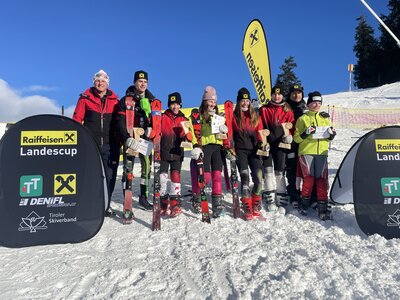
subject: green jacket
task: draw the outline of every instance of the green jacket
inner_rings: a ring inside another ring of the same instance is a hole
[[[296,122],[295,126],[294,141],[299,144],[298,155],[328,155],[328,149],[330,140],[326,138],[327,139],[313,139],[312,134],[308,135],[305,139],[302,139],[301,135],[305,130],[311,126],[319,127],[320,126],[331,126],[330,119],[328,118],[321,117],[318,112],[307,111],[306,113],[299,118]]]
[[[223,145],[224,141],[223,140],[219,140],[216,138],[216,134],[212,134],[211,131],[211,121],[209,122],[203,119],[202,115],[200,120],[201,124],[201,145],[204,146],[208,144],[214,144]],[[197,139],[193,137],[192,141],[193,145],[197,145]],[[195,137],[193,125],[193,123],[191,127],[192,136]],[[210,119],[212,120],[212,115]]]

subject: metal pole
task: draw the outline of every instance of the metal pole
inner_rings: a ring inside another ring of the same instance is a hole
[[[360,0],[364,5],[372,14],[378,21],[386,30],[394,39],[396,42],[398,47],[400,47],[400,41],[395,35],[386,25],[372,9],[364,0]]]
[[[349,90],[351,93],[352,81],[352,72],[349,72]]]

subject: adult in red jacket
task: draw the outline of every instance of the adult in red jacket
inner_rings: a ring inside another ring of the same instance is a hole
[[[289,151],[282,146],[291,144],[293,140],[294,122],[294,115],[289,105],[286,103],[282,94],[283,88],[277,84],[272,88],[271,95],[271,99],[268,104],[260,108],[259,113],[265,129],[269,129],[270,133],[268,137],[268,141],[270,145],[270,153],[269,157],[263,159],[265,190],[263,194],[263,198],[266,203],[266,207],[267,211],[274,211],[278,209],[277,206],[282,207],[281,212],[285,211],[284,207],[288,205],[289,199],[287,194],[286,185],[284,174],[287,151]],[[289,134],[286,135],[282,123],[291,123],[292,128]]]
[[[186,134],[182,122],[189,121],[180,110],[182,102],[181,95],[177,92],[168,95],[168,109],[162,114],[161,145],[161,154],[160,175],[161,191],[160,189],[161,199],[161,214],[166,215],[168,211],[168,203],[170,206],[170,217],[174,217],[181,212],[181,177],[180,175],[182,163],[184,156],[184,152],[180,145],[186,139],[191,142],[192,136],[189,130]],[[168,174],[168,169],[170,169],[170,177],[171,181],[169,190],[167,192]]]
[[[89,88],[80,95],[73,115],[73,119],[87,127],[91,133],[100,149],[106,174],[108,189],[108,194],[107,216],[112,213],[110,206],[111,196],[115,186],[118,165],[120,152],[120,144],[117,133],[117,119],[119,104],[118,96],[112,90],[108,89],[109,85],[109,77],[105,71],[101,70],[93,76],[93,87]]]

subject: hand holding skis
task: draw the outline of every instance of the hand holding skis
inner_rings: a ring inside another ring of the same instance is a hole
[[[195,160],[198,160],[204,156],[204,154],[201,148],[199,147],[195,147],[191,152],[191,158]]]
[[[234,150],[235,149],[229,148],[225,148],[226,158],[227,159],[230,161],[235,161],[236,159],[236,154]]]

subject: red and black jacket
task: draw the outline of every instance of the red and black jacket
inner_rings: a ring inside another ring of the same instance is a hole
[[[263,124],[263,129],[270,129],[270,134],[268,138],[269,143],[274,144],[279,144],[282,140],[284,133],[282,123],[292,123],[293,127],[290,131],[293,136],[294,130],[294,116],[293,112],[288,105],[276,104],[271,101],[266,105],[262,106],[259,110],[259,114]]]
[[[161,136],[161,159],[166,161],[183,160],[184,150],[179,146],[184,139],[185,133],[181,122],[189,120],[185,116],[180,110],[176,116],[168,109],[162,114],[162,118],[161,125],[162,123]]]
[[[106,95],[102,97],[100,97],[95,88],[91,87],[81,94],[79,98],[72,118],[88,128],[98,145],[118,143],[117,132],[117,118],[119,106],[119,100],[117,95],[112,91],[108,89]]]
[[[260,119],[256,127],[252,126],[249,111],[245,112],[241,112],[242,118],[243,127],[239,127],[239,125],[235,114],[232,121],[233,137],[234,141],[235,149],[252,150],[257,150],[258,146],[261,142],[261,138],[258,131],[263,129],[263,125]]]
[[[124,142],[129,136],[126,126],[126,107],[125,98],[128,96],[132,96],[135,103],[135,107],[134,122],[133,127],[142,128],[145,130],[149,127],[152,127],[151,120],[151,116],[147,117],[145,113],[140,106],[140,102],[141,96],[139,96],[134,85],[131,85],[126,91],[126,95],[119,101],[118,124],[118,130],[121,137]],[[146,90],[144,98],[148,98],[150,103],[156,98],[153,95],[150,91]],[[147,139],[144,135],[141,137]]]

